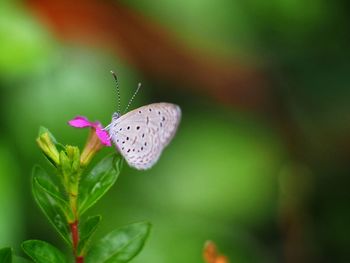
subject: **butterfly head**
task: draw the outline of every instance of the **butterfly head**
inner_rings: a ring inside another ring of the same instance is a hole
[[[120,113],[116,112],[114,112],[112,116],[112,121],[115,120],[116,120],[122,115]]]

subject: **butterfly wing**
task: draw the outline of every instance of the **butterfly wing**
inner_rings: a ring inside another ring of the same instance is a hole
[[[163,150],[169,143],[175,134],[181,118],[181,111],[178,106],[170,103],[155,103],[138,108],[123,115],[119,118],[112,121],[110,132],[111,138],[118,150],[126,160],[130,166],[134,167],[141,170],[147,169],[153,166],[159,158]]]

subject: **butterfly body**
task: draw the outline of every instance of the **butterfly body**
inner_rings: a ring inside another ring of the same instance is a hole
[[[154,103],[133,110],[123,115],[116,113],[113,114],[111,123],[109,129],[109,134],[117,149],[125,159],[129,165],[140,170],[150,169],[158,160],[163,150],[169,143],[175,134],[181,118],[181,111],[179,106],[169,103]]]

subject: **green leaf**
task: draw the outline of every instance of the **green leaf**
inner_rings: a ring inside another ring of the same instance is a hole
[[[57,183],[53,180],[55,179],[47,173],[43,168],[38,165],[35,165],[33,168],[32,173],[33,177],[37,178],[41,185],[45,185],[46,189],[55,195],[62,199],[64,198],[60,191],[61,190],[57,187]]]
[[[68,244],[71,244],[70,235],[70,231],[68,223],[67,218],[71,219],[73,216],[69,207],[66,201],[61,198],[57,193],[55,187],[49,182],[44,179],[43,173],[46,173],[43,169],[37,166],[33,171],[34,177],[33,175],[32,189],[35,200],[50,222]]]
[[[3,263],[12,263],[12,249],[10,248],[3,248],[1,249],[0,250],[0,262]]]
[[[78,255],[82,256],[86,254],[92,235],[95,233],[101,220],[101,216],[92,216],[94,217],[89,217],[82,225],[80,229],[80,238],[77,251],[78,251]]]
[[[34,260],[34,262],[39,263],[63,263],[67,262],[63,254],[55,247],[50,244],[43,241],[37,240],[29,240],[22,243],[22,248],[26,254]]]
[[[13,256],[13,263],[32,263],[33,261],[28,260],[24,258],[17,256]]]
[[[120,155],[112,154],[101,160],[89,173],[82,177],[80,184],[79,190],[78,203],[78,214],[81,215],[89,208],[99,200],[111,187],[116,181],[119,175],[122,163],[122,159]]]
[[[133,258],[141,251],[148,236],[150,231],[151,225],[146,222],[141,222],[128,225],[113,231],[97,242],[91,249],[88,253],[86,259],[86,263],[120,263],[129,262]]]

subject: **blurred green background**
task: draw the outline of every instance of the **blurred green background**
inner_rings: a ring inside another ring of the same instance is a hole
[[[12,246],[20,253],[19,244],[25,239],[43,239],[63,248],[64,245],[34,202],[30,188],[31,167],[36,163],[46,164],[35,142],[39,125],[46,126],[62,143],[83,146],[88,131],[71,129],[65,122],[77,115],[83,115],[107,125],[117,105],[115,86],[110,70],[116,71],[119,76],[123,105],[127,103],[139,81],[144,85],[131,108],[155,102],[166,101],[181,105],[183,118],[177,135],[153,169],[142,172],[125,167],[116,185],[89,214],[103,214],[103,221],[97,235],[101,236],[115,227],[135,221],[147,220],[153,223],[153,230],[144,250],[133,262],[186,263],[202,262],[202,246],[207,239],[214,240],[222,252],[234,262],[350,262],[350,181],[349,176],[350,136],[350,39],[348,1],[256,0],[106,1],[3,1],[0,6],[0,246]],[[114,150],[110,148],[102,150],[98,158]],[[235,86],[225,81],[231,78],[239,80]]]

